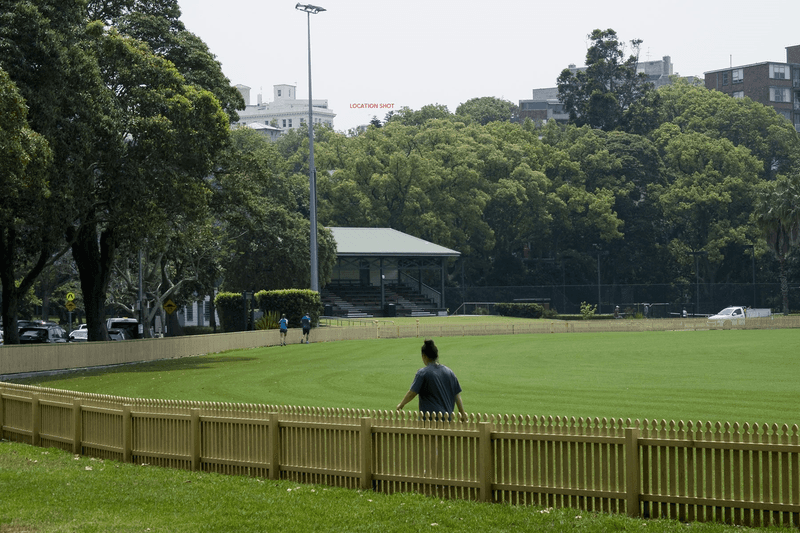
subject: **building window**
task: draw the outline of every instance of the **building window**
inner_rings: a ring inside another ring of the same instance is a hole
[[[727,72],[723,72],[722,75],[722,85],[725,86],[729,84],[729,73]]]
[[[786,72],[786,65],[780,65],[770,64],[770,79],[787,79]]]
[[[304,118],[300,118],[300,123],[301,125],[305,124],[305,120]]]
[[[791,116],[791,112],[788,110],[776,110],[778,114],[782,116],[787,120],[791,122],[792,118]]]
[[[293,127],[292,123],[292,119],[288,119],[288,127],[291,128]]]
[[[206,322],[210,322],[211,314],[211,304],[210,300],[206,300],[205,302],[204,300],[204,321]]]
[[[743,80],[743,69],[734,69],[732,72],[732,83],[741,83]]]
[[[277,91],[277,96],[280,97],[281,95],[281,91],[279,88]]]
[[[790,91],[788,87],[770,87],[770,101],[775,102],[790,102]]]
[[[282,124],[283,128],[286,128],[287,125],[286,120],[287,119],[282,119]]]
[[[744,98],[744,91],[733,91],[735,92],[731,93],[733,98]]]
[[[194,304],[193,302],[185,307],[186,311],[186,322],[190,322],[194,321]]]

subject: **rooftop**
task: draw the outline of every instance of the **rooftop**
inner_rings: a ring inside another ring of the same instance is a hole
[[[338,227],[329,227],[337,246],[337,256],[344,256],[395,257],[404,256],[451,257],[460,255],[460,252],[455,251],[390,228]]]

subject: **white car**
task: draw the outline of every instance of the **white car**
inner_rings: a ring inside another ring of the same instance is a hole
[[[762,318],[771,316],[771,309],[749,309],[743,306],[732,306],[725,308],[716,314],[708,317],[708,325],[711,327],[721,327],[727,329],[733,326],[743,326],[747,318]]]

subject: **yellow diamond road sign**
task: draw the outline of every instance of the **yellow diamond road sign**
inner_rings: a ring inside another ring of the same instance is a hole
[[[75,310],[76,306],[74,302],[71,300],[69,300],[65,305],[66,309],[71,312]]]
[[[164,310],[171,315],[177,308],[177,306],[171,299],[166,302],[163,305]]]

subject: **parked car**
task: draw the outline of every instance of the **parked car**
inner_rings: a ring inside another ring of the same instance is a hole
[[[111,318],[107,320],[107,328],[109,332],[113,329],[123,329],[126,331],[128,339],[133,339],[140,338],[139,331],[139,323],[137,319],[134,318],[118,317],[116,318]]]
[[[88,341],[88,329],[83,328],[81,329],[77,329],[70,332],[68,338],[69,342],[84,342]]]
[[[747,308],[743,306],[732,306],[724,309],[716,314],[709,317],[707,322],[710,327],[721,327],[727,329],[733,326],[744,326],[747,318],[766,318],[771,316],[771,309],[761,309]]]
[[[59,326],[56,322],[51,321],[37,320],[18,320],[18,331],[25,327],[40,326]]]
[[[131,338],[127,330],[123,328],[109,328],[108,332],[110,340],[118,341],[119,340],[127,340]]]
[[[47,343],[54,343],[67,342],[67,335],[64,329],[57,325],[43,325],[39,326],[29,326],[21,328],[19,332],[19,338],[20,344]]]

